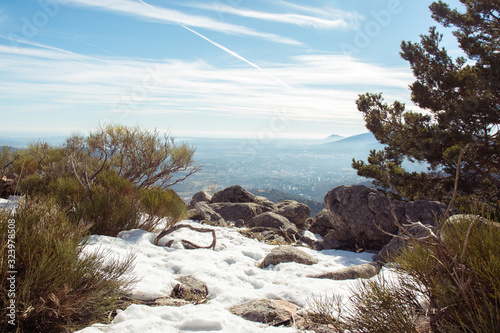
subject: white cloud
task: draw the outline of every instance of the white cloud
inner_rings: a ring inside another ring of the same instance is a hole
[[[98,59],[58,50],[27,47],[15,49],[9,46],[0,46],[0,99],[4,101],[3,112],[9,112],[9,105],[16,105],[15,110],[24,109],[33,112],[64,109],[68,111],[83,105],[104,114],[111,112],[139,114],[153,114],[186,113],[244,118],[255,117],[266,119],[282,115],[286,110],[286,118],[293,120],[304,120],[350,122],[362,122],[360,113],[356,110],[355,101],[359,93],[382,90],[389,93],[389,98],[407,99],[407,86],[412,80],[410,70],[400,68],[388,68],[360,62],[353,58],[336,55],[311,55],[294,57],[286,64],[267,64],[263,69],[271,75],[286,83],[289,89],[250,66],[229,67],[223,68],[213,66],[203,61],[186,61],[171,59],[163,61],[142,59],[106,58]],[[32,108],[35,103],[43,104],[43,109]]]
[[[91,7],[127,15],[145,20],[151,20],[171,24],[176,24],[207,29],[233,35],[242,35],[261,38],[267,40],[279,43],[295,45],[302,45],[302,43],[289,38],[270,33],[260,32],[244,26],[226,23],[204,16],[186,14],[180,11],[163,7],[153,6],[142,1],[120,0],[66,0],[66,3],[86,7]]]
[[[341,28],[346,29],[358,27],[359,15],[351,13],[344,12],[337,10],[314,9],[314,12],[310,7],[295,5],[284,2],[279,3],[285,6],[303,12],[312,12],[315,16],[298,13],[273,13],[249,9],[216,2],[211,4],[205,3],[196,3],[188,4],[188,6],[233,15],[282,23],[292,24],[302,26],[309,26],[318,29],[337,29]]]

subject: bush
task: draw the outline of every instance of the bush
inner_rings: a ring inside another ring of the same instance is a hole
[[[140,189],[139,196],[142,208],[142,212],[146,213],[147,215],[146,219],[141,223],[140,228],[146,230],[153,231],[160,226],[162,219],[166,218],[166,227],[172,226],[187,217],[187,206],[181,198],[172,189],[163,190],[160,188],[149,188],[145,189]]]
[[[69,221],[66,215],[54,203],[30,201],[11,215],[9,211],[0,211],[0,232],[4,235],[8,234],[7,221],[15,221],[16,285],[15,297],[16,303],[16,332],[61,332],[76,328],[87,326],[95,320],[105,320],[117,301],[133,282],[122,275],[131,269],[133,257],[129,257],[126,261],[120,262],[110,257],[104,252],[89,254],[82,252],[86,242],[85,236],[88,232],[88,227],[81,224],[77,225]],[[2,281],[6,282],[12,267],[8,267],[7,256],[8,242],[7,237],[2,237],[0,244],[2,255],[0,262],[0,273]],[[2,292],[0,297],[1,303],[0,315],[5,319],[7,315],[9,300],[8,293]],[[3,319],[0,324],[0,330],[4,331],[13,328]]]
[[[436,236],[427,241],[413,239],[407,247],[394,257],[391,265],[400,276],[396,281],[378,280],[361,281],[355,290],[349,306],[342,316],[332,317],[329,304],[337,304],[337,313],[341,311],[339,303],[321,301],[316,303],[308,319],[315,323],[321,323],[325,321],[337,329],[345,329],[355,332],[420,332],[426,328],[435,332],[500,332],[500,224],[482,220],[474,215],[465,215],[458,219],[453,219],[439,226]]]

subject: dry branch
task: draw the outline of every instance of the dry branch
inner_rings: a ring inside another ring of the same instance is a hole
[[[172,233],[182,228],[187,228],[194,231],[202,233],[208,233],[208,232],[212,233],[213,240],[211,244],[210,245],[205,247],[197,245],[191,242],[186,240],[182,240],[182,242],[187,244],[196,249],[199,248],[208,248],[206,249],[212,248],[215,252],[216,239],[216,235],[214,230],[213,229],[203,228],[197,228],[190,225],[181,224],[177,224],[173,226],[166,229],[159,233],[157,237],[155,239],[153,244],[158,245],[160,239],[171,233]],[[171,242],[170,245],[167,244],[167,246],[171,246]]]

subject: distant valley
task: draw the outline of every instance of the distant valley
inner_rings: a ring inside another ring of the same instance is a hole
[[[198,165],[202,165],[203,169],[183,182],[173,187],[182,197],[187,198],[199,190],[213,191],[237,184],[249,189],[272,189],[322,203],[325,195],[329,190],[337,186],[347,184],[371,184],[370,180],[357,176],[356,171],[351,168],[352,159],[366,159],[371,149],[383,149],[382,145],[378,143],[371,133],[367,133],[346,138],[334,135],[322,140],[305,140],[279,139],[264,141],[253,139],[202,139],[198,138],[177,140],[189,143],[196,147],[195,159]]]
[[[321,205],[327,192],[337,186],[349,184],[359,184],[370,185],[371,181],[357,175],[351,164],[353,158],[366,160],[370,150],[384,148],[370,132],[345,138],[337,135],[332,135],[322,140],[282,139],[265,140],[253,139],[187,138],[176,138],[177,143],[185,142],[196,148],[195,165],[202,166],[202,170],[173,187],[181,197],[188,201],[192,195],[201,190],[213,192],[236,184],[253,191],[263,190],[260,195],[274,197],[279,196],[281,200],[291,198],[316,201]],[[0,138],[0,146],[22,147],[37,140],[32,138]],[[41,139],[56,145],[65,142],[62,136]],[[309,201],[310,207],[316,210],[320,207]],[[425,169],[418,165],[416,169]]]

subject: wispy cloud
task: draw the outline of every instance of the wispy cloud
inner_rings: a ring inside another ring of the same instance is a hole
[[[35,112],[45,112],[49,109],[68,112],[83,105],[101,114],[116,112],[125,112],[129,114],[152,115],[177,113],[182,114],[190,113],[226,117],[259,117],[267,120],[286,110],[288,119],[339,122],[352,121],[361,122],[361,117],[355,106],[357,95],[368,90],[385,91],[388,98],[407,99],[407,85],[413,80],[409,69],[389,68],[360,62],[353,58],[334,55],[311,55],[294,57],[285,64],[268,64],[263,70],[293,88],[288,88],[249,66],[229,67],[216,67],[203,61],[158,60],[117,58],[110,57],[97,59],[60,50],[34,47],[22,47],[0,46],[0,98],[4,104],[2,108],[4,112],[14,112],[20,110]],[[35,108],[38,101],[43,101],[44,109]]]
[[[187,6],[214,11],[221,13],[256,19],[265,20],[279,23],[283,23],[309,27],[320,29],[355,29],[359,27],[359,20],[363,17],[357,13],[347,12],[332,8],[324,9],[314,8],[306,6],[293,4],[283,1],[277,2],[283,7],[294,9],[298,13],[279,13],[267,12],[244,8],[241,6],[231,6],[227,4],[217,2],[211,3],[188,3]],[[309,15],[304,14],[309,12]]]
[[[255,37],[279,43],[294,45],[302,45],[302,43],[291,38],[280,36],[275,34],[257,31],[251,28],[219,21],[206,16],[188,14],[181,11],[149,4],[145,5],[143,1],[121,0],[65,0],[66,3],[84,7],[91,7],[126,15],[143,20],[150,20],[170,24],[178,24],[187,26],[207,29],[233,35],[242,35]]]

